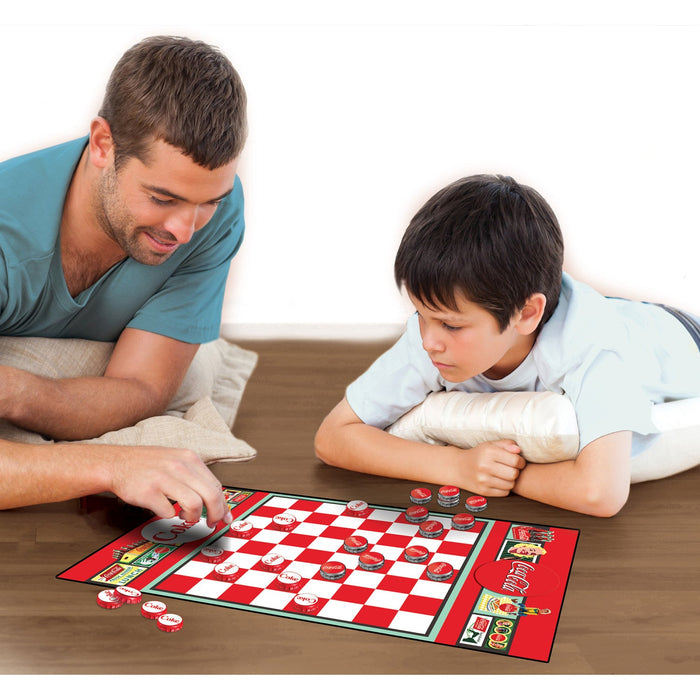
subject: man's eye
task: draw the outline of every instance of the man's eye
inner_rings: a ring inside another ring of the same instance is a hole
[[[171,204],[172,204],[173,200],[166,200],[158,198],[154,196],[151,196],[151,201],[157,205],[160,206],[167,206]]]

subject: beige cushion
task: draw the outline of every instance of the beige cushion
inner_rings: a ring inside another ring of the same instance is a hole
[[[564,396],[551,392],[502,392],[477,394],[456,391],[434,393],[386,429],[391,434],[411,440],[436,444],[449,444],[468,449],[483,442],[507,438],[514,440],[519,445],[526,460],[535,463],[548,463],[575,458],[578,452],[579,437],[575,413],[571,402]],[[651,447],[631,460],[632,483],[666,477],[700,464],[700,397],[653,406],[651,414],[660,434]]]
[[[253,447],[232,435],[232,428],[244,389],[257,361],[257,355],[223,338],[200,347],[179,390],[164,415],[146,419],[134,426],[111,432],[97,438],[79,442],[127,445],[147,445],[188,448],[196,452],[205,462],[250,460],[257,454]],[[114,346],[110,343],[77,339],[61,339],[0,337],[0,364],[12,366],[54,379],[103,375]],[[37,434],[24,430],[0,420],[0,439],[46,445],[53,442]]]

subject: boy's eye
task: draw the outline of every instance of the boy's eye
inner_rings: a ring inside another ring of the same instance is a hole
[[[460,327],[452,326],[445,323],[443,323],[443,327],[448,331],[457,331],[461,329]]]

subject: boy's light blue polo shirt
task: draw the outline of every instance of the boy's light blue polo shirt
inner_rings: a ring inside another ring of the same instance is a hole
[[[15,158],[0,164],[0,336],[72,337],[115,342],[125,327],[132,327],[196,344],[216,339],[219,335],[224,292],[231,259],[241,245],[244,229],[242,186],[237,176],[233,192],[222,201],[211,221],[161,265],[142,265],[129,257],[118,263],[93,285],[73,299],[68,291],[61,265],[59,231],[65,197],[76,166],[87,143],[86,138],[73,141]]]

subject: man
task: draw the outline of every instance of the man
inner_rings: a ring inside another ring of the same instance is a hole
[[[63,441],[90,438],[163,412],[179,386],[200,343],[218,338],[224,289],[230,261],[241,244],[244,229],[242,190],[235,170],[246,138],[246,95],[237,72],[217,49],[185,38],[152,37],[127,50],[111,75],[99,116],[92,121],[88,137],[0,164],[0,334],[20,336],[75,337],[116,342],[105,376],[51,380],[8,367],[0,367],[0,418]],[[7,507],[110,490],[126,499],[167,515],[173,510],[167,499],[185,501],[187,518],[205,504],[212,518],[226,515],[217,481],[194,455],[166,450],[56,446],[40,448],[0,444],[0,506]],[[39,478],[41,494],[34,496]]]

